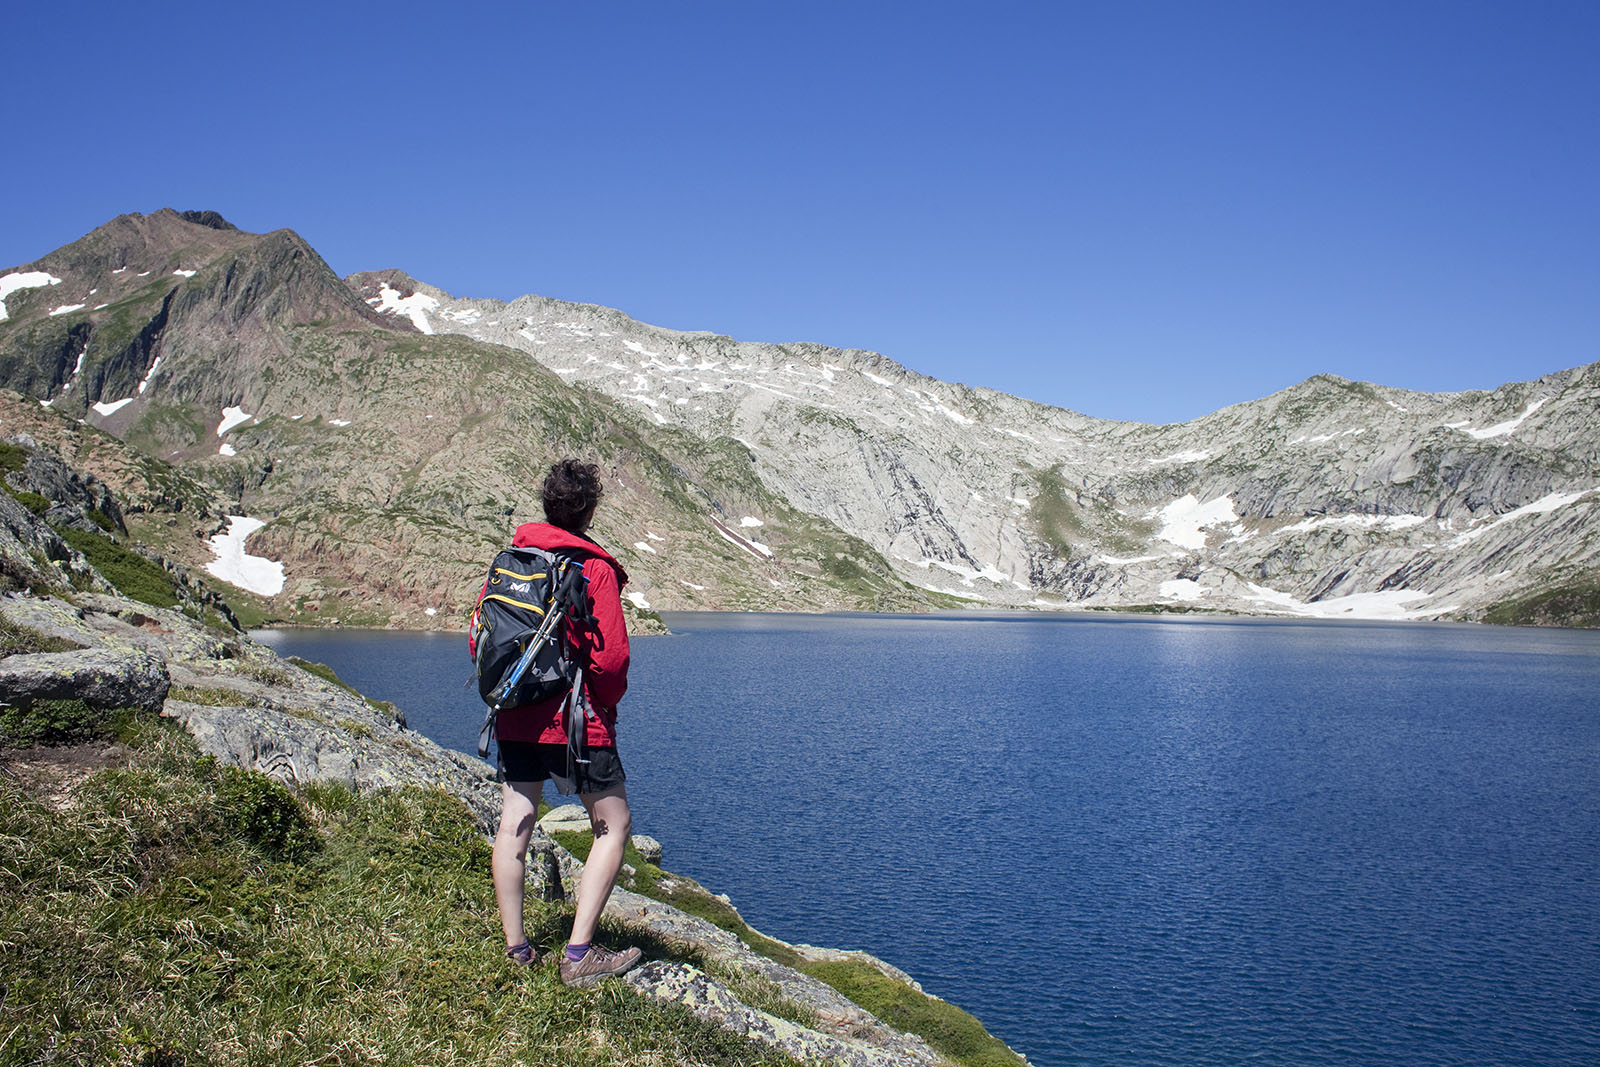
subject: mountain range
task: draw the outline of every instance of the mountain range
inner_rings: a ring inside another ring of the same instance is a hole
[[[229,594],[247,617],[424,627],[460,625],[482,568],[515,522],[537,518],[537,483],[550,459],[569,453],[594,458],[606,469],[607,495],[593,533],[625,562],[636,622],[661,609],[918,611],[963,606],[1220,612],[1342,618],[1400,618],[1591,624],[1599,617],[1600,363],[1482,392],[1425,394],[1321,375],[1278,393],[1173,426],[1098,419],[997,392],[926,378],[877,353],[807,344],[766,344],[647,326],[612,308],[527,296],[511,302],[457,298],[395,269],[338,277],[296,233],[243,234],[215,212],[128,214],[35,261],[0,272],[0,438],[23,434],[116,494],[130,538],[166,558],[248,588]],[[12,492],[38,492],[21,470],[5,476]]]

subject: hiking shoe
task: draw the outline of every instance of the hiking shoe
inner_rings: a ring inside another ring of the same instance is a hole
[[[574,961],[563,955],[559,968],[561,980],[569,987],[584,987],[595,984],[605,978],[625,973],[639,963],[642,957],[642,949],[631,947],[621,952],[613,952],[592,944],[583,957]]]

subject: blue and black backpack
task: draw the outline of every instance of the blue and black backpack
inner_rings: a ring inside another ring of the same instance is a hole
[[[576,736],[580,750],[584,718],[582,677],[584,665],[578,661],[574,638],[579,630],[592,630],[596,625],[583,568],[583,555],[566,550],[547,550],[531,547],[510,547],[495,555],[469,624],[478,689],[488,708],[478,741],[479,756],[485,758],[500,709],[542,703],[560,696],[569,697],[564,709],[570,745]]]

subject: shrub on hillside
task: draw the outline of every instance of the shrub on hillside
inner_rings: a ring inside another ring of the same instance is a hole
[[[58,534],[85,557],[122,595],[156,607],[167,608],[178,607],[180,600],[174,579],[160,566],[106,537],[65,526],[54,527]]]

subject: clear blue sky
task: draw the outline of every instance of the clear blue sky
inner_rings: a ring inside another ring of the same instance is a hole
[[[0,36],[6,102],[0,164],[0,266],[28,262],[127,210],[216,209],[245,230],[297,229],[341,273],[395,266],[458,295],[512,298],[526,292],[614,306],[645,322],[767,341],[807,340],[877,350],[919,371],[1108,417],[1174,422],[1267,394],[1320,371],[1427,391],[1485,388],[1600,359],[1600,3],[1454,0],[1022,3],[272,3],[12,5]]]

